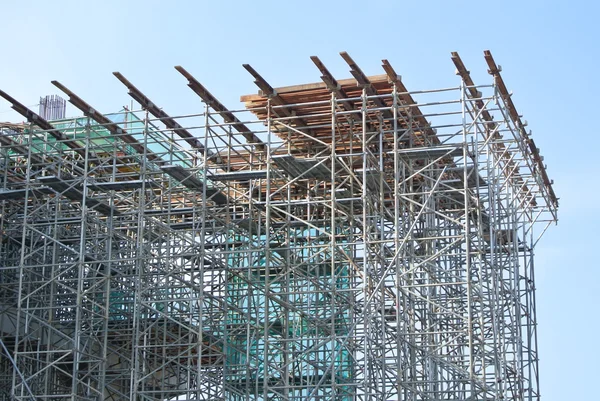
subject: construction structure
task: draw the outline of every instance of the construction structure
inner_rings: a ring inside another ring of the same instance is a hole
[[[244,65],[261,91],[242,97],[246,110],[230,111],[184,68],[175,67],[203,103],[195,115],[171,116],[119,73],[114,73],[141,108],[104,115],[61,83],[53,81],[82,116],[48,121],[0,90],[0,94],[28,122],[0,125],[0,400],[472,400],[539,400],[534,268],[534,246],[549,225],[557,221],[558,202],[538,150],[512,100],[491,53],[484,52],[491,81],[477,86],[457,53],[451,55],[459,77],[447,88],[409,91],[388,61],[383,61],[383,75],[367,76],[347,53],[341,53],[353,78],[337,80],[317,57],[313,57],[321,82],[274,89],[253,67]]]

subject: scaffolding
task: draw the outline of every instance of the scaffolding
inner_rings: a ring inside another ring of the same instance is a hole
[[[534,270],[534,246],[557,217],[558,203],[538,149],[517,111],[491,53],[484,52],[491,83],[476,86],[458,54],[451,55],[459,76],[454,87],[409,92],[389,62],[383,59],[383,75],[367,76],[347,53],[341,53],[354,78],[337,81],[317,56],[311,58],[322,76],[319,83],[273,88],[253,67],[244,65],[261,91],[241,98],[246,109],[229,110],[183,67],[176,67],[204,104],[197,114],[171,117],[119,73],[114,73],[141,108],[104,115],[59,82],[52,81],[82,113],[80,117],[47,121],[1,90],[0,95],[29,121],[23,124],[1,124],[0,147],[0,400],[473,400],[539,400]]]

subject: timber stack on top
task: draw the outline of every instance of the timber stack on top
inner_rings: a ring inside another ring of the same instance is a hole
[[[311,157],[322,154],[328,148],[339,154],[349,154],[361,151],[360,131],[364,129],[371,133],[381,131],[383,149],[390,150],[394,148],[394,135],[403,134],[397,144],[398,149],[443,146],[448,140],[448,135],[438,135],[436,125],[428,121],[427,116],[432,114],[425,113],[413,96],[416,92],[410,92],[387,59],[382,61],[382,67],[386,74],[367,76],[345,51],[340,55],[347,63],[353,78],[337,80],[318,57],[312,55],[311,59],[321,73],[321,82],[273,88],[254,68],[247,64],[243,66],[254,78],[259,90],[257,94],[243,95],[240,99],[250,111],[287,145],[286,152],[297,157]],[[498,96],[510,113],[509,130],[514,131],[515,138],[502,138],[504,127],[499,126],[490,112],[495,110],[494,105],[485,104],[481,94],[457,52],[452,52],[452,59],[462,80],[462,87],[454,89],[464,92],[464,103],[468,101],[472,117],[483,120],[479,123],[484,135],[493,135],[497,141],[505,171],[520,189],[524,202],[535,206],[537,202],[533,193],[541,194],[546,199],[548,207],[556,211],[558,203],[538,149],[529,137],[501,78],[499,68],[493,68],[488,71],[493,77]],[[444,157],[439,162],[453,169],[456,165],[452,157]],[[490,52],[486,51],[485,56],[487,64],[496,66]],[[519,144],[512,148],[505,146],[504,139],[515,140]],[[537,191],[530,189],[532,181],[538,187]],[[276,149],[272,153],[280,153],[284,149]]]

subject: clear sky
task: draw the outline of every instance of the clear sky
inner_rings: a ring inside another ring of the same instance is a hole
[[[320,76],[308,56],[318,55],[338,79],[349,77],[348,68],[337,53],[347,50],[368,75],[381,74],[381,58],[388,58],[410,90],[452,86],[458,84],[449,52],[458,50],[476,82],[490,82],[482,51],[489,48],[500,65],[518,110],[524,115],[544,156],[561,202],[559,226],[551,228],[538,246],[536,263],[540,351],[541,388],[543,401],[586,400],[599,399],[595,387],[599,353],[600,268],[596,251],[600,249],[598,201],[600,182],[597,170],[600,135],[593,120],[598,117],[596,97],[600,92],[598,73],[600,30],[600,3],[591,0],[551,1],[336,1],[110,1],[0,1],[0,88],[27,105],[36,105],[41,95],[59,93],[49,81],[57,79],[102,112],[116,111],[131,101],[123,87],[110,73],[118,70],[168,112],[177,115],[201,110],[201,103],[172,66],[183,65],[231,109],[242,108],[238,96],[258,90],[241,64],[249,63],[274,86],[279,86],[318,81]],[[20,121],[5,102],[0,100],[0,121]],[[66,114],[77,114],[73,107]]]

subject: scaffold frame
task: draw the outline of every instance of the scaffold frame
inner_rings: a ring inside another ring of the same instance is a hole
[[[548,227],[557,221],[558,202],[541,155],[514,104],[490,51],[483,53],[491,80],[477,86],[457,52],[451,55],[458,76],[453,87],[409,91],[389,62],[383,59],[383,75],[367,76],[346,52],[340,53],[354,78],[337,80],[317,56],[311,57],[323,82],[274,88],[252,67],[245,64],[260,92],[240,97],[246,109],[228,110],[184,67],[175,67],[203,103],[196,114],[172,117],[121,74],[113,73],[141,108],[104,115],[61,83],[53,81],[82,115],[48,122],[4,92],[0,93],[28,122],[0,126],[0,400],[400,400],[405,401],[478,400],[540,400],[533,249]]]

